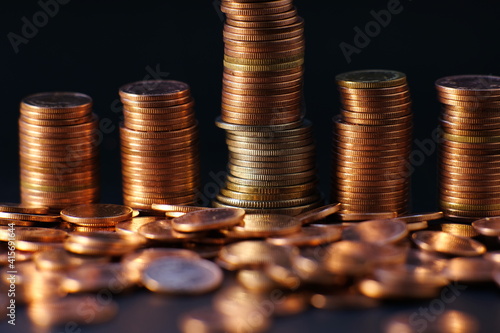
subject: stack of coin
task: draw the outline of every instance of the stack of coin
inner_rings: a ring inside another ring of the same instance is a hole
[[[320,205],[321,199],[316,187],[315,151],[310,122],[302,123],[302,90],[304,54],[303,20],[298,16],[291,0],[248,2],[227,0],[222,2],[222,9],[227,18],[224,28],[225,47],[222,104],[222,114],[216,125],[226,130],[228,148],[230,153],[226,186],[217,197],[214,203],[215,207],[241,207],[250,212],[263,212],[296,215]]]
[[[395,212],[401,215],[408,211],[409,197],[409,155],[411,148],[412,115],[410,105],[410,96],[405,74],[390,70],[363,70],[340,74],[336,78],[340,93],[342,107],[340,116],[334,118],[332,200],[342,203],[342,213]]]
[[[199,185],[199,160],[197,124],[193,110],[194,102],[191,95],[189,86],[182,82],[170,80],[151,80],[131,83],[121,87],[119,91],[123,105],[124,122],[120,129],[122,161],[123,193],[125,204],[134,208],[149,209],[153,203],[162,204],[176,204],[191,205],[195,203],[197,189]]]
[[[293,124],[268,126],[255,126],[235,125],[218,121],[216,125],[227,130],[227,141],[229,152],[228,174],[224,187],[213,203],[215,207],[238,207],[243,208],[249,213],[270,213],[292,215],[296,215],[320,206],[323,200],[317,189],[317,183],[315,163],[315,149],[311,132],[311,124],[307,122],[298,128]]]
[[[244,125],[255,125],[284,124],[301,120],[301,108],[303,65],[304,61],[304,22],[297,14],[296,10],[293,6],[293,0],[263,1],[255,2],[224,0],[221,7],[227,18],[223,32],[225,48],[222,102],[222,120],[228,123]]]
[[[20,108],[21,115],[19,121],[21,197],[23,204],[39,206],[47,206],[53,209],[60,209],[67,206],[94,202],[98,200],[99,191],[98,176],[97,117],[92,112],[92,99],[88,96],[83,94],[70,92],[50,92],[31,95],[22,100]]]
[[[481,217],[496,216],[500,215],[500,182],[497,178],[500,174],[500,118],[497,114],[500,110],[500,77],[483,75],[462,75],[440,78],[436,83],[439,101],[444,105],[440,121],[442,136],[440,148],[440,205],[446,217],[464,220],[473,220]]]

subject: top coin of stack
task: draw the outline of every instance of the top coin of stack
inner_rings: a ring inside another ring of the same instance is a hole
[[[443,104],[443,109],[440,122],[442,133],[442,139],[440,149],[440,205],[446,217],[472,221],[480,217],[500,216],[500,137],[500,118],[498,114],[500,110],[500,77],[484,75],[461,75],[442,78],[436,81],[439,101]]]
[[[222,118],[224,122],[243,125],[275,125],[295,122],[301,119],[302,80],[305,44],[303,34],[303,20],[298,16],[292,0],[286,0],[251,2],[243,2],[228,0],[223,2],[221,7],[227,18],[223,32],[225,48],[222,102]]]
[[[23,99],[20,106],[19,132],[20,140],[20,162],[21,196],[23,204],[45,206],[55,209],[61,209],[67,206],[94,202],[98,200],[98,149],[95,139],[95,132],[97,128],[97,117],[92,112],[92,99],[88,96],[83,94],[70,92],[50,92],[31,95]]]
[[[119,93],[123,104],[124,122],[120,130],[122,158],[123,191],[125,204],[134,208],[149,209],[153,203],[162,204],[176,204],[191,205],[195,203],[196,190],[199,186],[199,165],[197,124],[193,110],[194,102],[191,95],[189,86],[182,82],[170,80],[151,80],[131,83],[121,87]]]
[[[332,200],[341,203],[343,212],[357,213],[380,212],[396,212],[401,215],[408,212],[409,192],[408,162],[411,145],[412,116],[410,106],[410,96],[404,73],[388,70],[363,70],[341,74],[336,77],[341,97],[342,108],[340,117],[334,118],[334,161],[332,177]]]

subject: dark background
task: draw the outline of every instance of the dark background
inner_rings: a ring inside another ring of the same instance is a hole
[[[212,1],[147,1],[120,1],[74,0],[59,7],[59,12],[15,53],[8,37],[9,32],[21,35],[24,16],[30,21],[41,8],[37,1],[10,1],[2,3],[0,13],[0,201],[14,202],[19,200],[18,178],[17,132],[18,104],[23,97],[36,92],[64,90],[89,94],[94,100],[96,113],[102,118],[109,118],[117,125],[120,117],[117,106],[118,88],[125,83],[144,79],[154,71],[164,78],[184,81],[190,84],[196,103],[196,112],[200,125],[203,184],[213,181],[212,175],[224,170],[227,157],[223,131],[214,125],[214,120],[219,113],[223,51],[221,15]],[[500,33],[500,6],[498,1],[440,1],[432,2],[401,0],[402,12],[393,16],[390,23],[348,62],[338,46],[342,41],[353,45],[356,25],[362,29],[373,18],[370,12],[386,9],[389,1],[332,1],[295,0],[299,13],[305,19],[307,40],[305,86],[307,117],[313,121],[317,141],[321,188],[328,196],[330,159],[331,117],[338,113],[339,100],[334,81],[335,75],[345,71],[368,68],[383,68],[399,70],[407,74],[414,103],[414,138],[421,141],[431,138],[431,132],[437,127],[440,108],[435,98],[434,81],[441,76],[460,74],[500,74],[500,55],[498,37]],[[416,162],[413,177],[413,211],[431,211],[437,208],[436,153],[431,151],[421,162]],[[102,146],[102,202],[121,202],[118,128],[104,135]],[[378,331],[363,320],[352,322],[352,315],[336,316],[315,320],[325,332],[333,330],[331,324],[337,322],[340,328],[358,328],[358,332]],[[291,320],[302,324],[278,326],[297,333],[316,315],[310,315]],[[477,312],[470,304],[476,302],[480,306],[488,304],[488,292],[481,297],[472,295],[470,303],[462,299],[463,306]],[[385,310],[377,310],[363,318],[379,320]],[[488,308],[488,316],[500,315],[500,307]],[[141,308],[141,303],[127,303],[129,308]],[[496,318],[492,324],[500,327]]]

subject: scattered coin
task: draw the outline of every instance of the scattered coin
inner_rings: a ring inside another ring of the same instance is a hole
[[[193,232],[224,228],[234,226],[242,222],[246,212],[242,209],[232,208],[215,208],[190,212],[189,212],[182,216],[172,219],[172,226],[175,230],[183,232]]]
[[[79,205],[66,208],[61,211],[61,218],[65,221],[84,226],[113,226],[120,222],[132,218],[133,209],[129,207],[120,205],[110,204],[87,204],[85,205]]]
[[[12,203],[0,203],[0,211],[3,212],[21,213],[28,214],[48,214],[49,212],[49,207],[32,206],[20,204]]]
[[[240,226],[234,226],[233,228],[226,230],[220,230],[229,237],[236,238],[270,237],[291,234],[297,232],[301,229],[301,222],[297,219],[288,215],[276,214],[246,214]]]
[[[419,231],[412,234],[412,239],[418,247],[423,250],[458,256],[477,256],[486,252],[486,247],[479,242],[468,238],[453,235],[445,232],[435,231]]]
[[[475,221],[472,223],[472,227],[478,232],[483,235],[488,236],[500,236],[500,218],[497,218],[493,217],[491,218],[486,218]]]
[[[190,258],[174,257],[156,259],[143,271],[142,282],[147,289],[156,292],[172,294],[191,295],[204,294],[212,291],[221,285],[223,278],[222,270],[215,264],[205,259],[200,259],[194,260]]]
[[[385,220],[374,220],[362,222],[345,228],[342,233],[343,240],[360,241],[382,245],[383,244],[396,243],[405,237],[408,233],[406,224],[398,219],[389,219]]]
[[[494,263],[481,257],[473,258],[454,258],[448,261],[446,268],[444,270],[444,274],[452,281],[459,281],[467,283],[483,283],[492,281],[493,272],[495,267]]]

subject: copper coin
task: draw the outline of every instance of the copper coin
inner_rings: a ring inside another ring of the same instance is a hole
[[[183,82],[171,80],[149,80],[145,81],[140,81],[128,84],[121,87],[119,92],[121,97],[131,100],[142,101],[151,101],[175,99],[181,98],[189,95],[190,93],[189,86]]]
[[[24,98],[21,103],[22,107],[25,109],[42,113],[64,113],[73,111],[90,110],[92,106],[92,99],[88,96],[84,94],[69,92],[48,92],[46,93],[38,93]]]
[[[236,225],[243,221],[245,213],[244,209],[233,209],[216,208],[210,209],[189,212],[183,216],[172,219],[172,225],[175,230],[183,232],[194,232],[215,229],[219,229]]]

